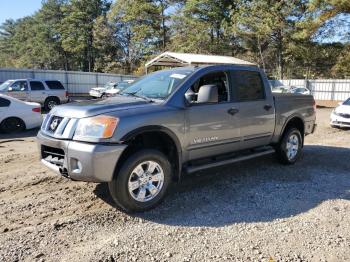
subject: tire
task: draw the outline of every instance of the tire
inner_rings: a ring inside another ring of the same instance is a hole
[[[11,117],[2,121],[0,125],[0,131],[4,133],[14,133],[19,132],[25,130],[25,126],[24,121],[16,117]]]
[[[44,109],[47,111],[49,111],[54,107],[60,104],[60,100],[56,97],[48,97],[45,101],[44,105]]]
[[[301,154],[303,140],[300,131],[296,128],[291,128],[284,132],[284,133],[282,138],[279,144],[278,144],[276,148],[276,152],[278,159],[282,164],[289,165],[293,164],[297,161]]]
[[[135,212],[142,212],[153,208],[162,202],[165,196],[172,179],[171,168],[169,161],[165,155],[157,150],[144,149],[129,156],[116,173],[114,179],[108,184],[110,193],[117,206],[128,213]],[[153,190],[153,196],[149,189]],[[152,162],[152,166],[148,164]],[[151,171],[148,174],[147,171]]]

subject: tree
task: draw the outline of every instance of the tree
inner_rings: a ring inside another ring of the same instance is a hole
[[[143,73],[143,63],[153,56],[167,50],[172,51],[226,55],[234,56],[257,63],[271,76],[276,78],[291,77],[349,77],[350,44],[350,2],[346,0],[235,0],[115,0],[111,6],[111,0],[43,0],[41,9],[33,15],[16,20],[8,20],[0,26],[0,67],[19,67],[125,73]]]
[[[117,43],[119,44],[123,53],[122,61],[125,65],[127,73],[135,70],[142,59],[151,55],[154,53],[159,41],[155,29],[159,27],[159,22],[157,19],[159,15],[159,11],[156,5],[154,5],[151,1],[135,0],[128,0],[124,1],[118,1],[113,5],[109,14],[110,22],[114,23],[116,30],[115,35]]]
[[[341,49],[333,53],[332,56],[338,58],[336,63],[332,69],[332,74],[337,77],[349,77],[350,73],[350,68],[349,64],[350,58],[350,50],[349,46],[350,40],[350,2],[347,0],[311,0],[308,6],[308,14],[305,20],[301,24],[301,29],[299,35],[301,37],[311,39],[315,41],[325,39],[337,39],[334,41],[341,41],[348,44]],[[336,36],[336,32],[340,32],[340,35]]]
[[[0,67],[13,67],[15,66],[16,54],[15,50],[13,47],[14,43],[13,42],[13,38],[16,33],[17,22],[11,19],[10,20],[6,20],[0,27]]]
[[[115,30],[114,26],[109,23],[106,16],[102,15],[96,19],[93,30],[93,47],[95,51],[95,56],[94,71],[101,72],[111,72],[120,73],[120,68],[123,66],[120,62],[121,52],[120,47],[114,35]]]
[[[42,8],[32,16],[17,20],[16,22],[12,22],[12,26],[11,33],[6,33],[0,37],[0,42],[7,43],[8,47],[4,53],[11,54],[13,59],[8,59],[7,64],[12,60],[12,66],[19,67],[37,68],[44,69],[49,69],[53,68],[58,69],[68,69],[68,64],[67,57],[61,45],[61,39],[60,34],[58,31],[58,26],[62,16],[60,9],[64,2],[59,0],[50,0],[43,2]],[[8,31],[9,29],[4,30]]]
[[[105,0],[72,0],[61,8],[65,17],[61,20],[60,31],[62,35],[62,45],[64,50],[74,55],[78,62],[81,70],[86,71],[92,71],[94,67],[95,54],[93,47],[93,25],[97,17],[107,12],[110,3]]]
[[[230,15],[229,8],[232,7],[232,1],[191,0],[187,0],[177,11],[173,17],[173,23],[174,33],[172,39],[172,49],[185,52],[205,53],[224,54],[232,53],[233,42],[231,38],[231,35],[225,26],[228,23]]]
[[[44,34],[42,39],[45,46],[43,47],[38,43],[41,48],[50,47],[50,51],[51,59],[54,61],[51,68],[54,68],[68,70],[70,69],[70,63],[69,59],[70,55],[62,46],[62,35],[60,30],[60,26],[61,22],[64,17],[63,8],[68,2],[65,0],[47,0],[43,2],[42,7],[36,15],[38,19],[37,23],[40,30]]]
[[[233,31],[243,39],[244,42],[245,38],[257,40],[256,41],[257,50],[259,50],[262,63],[265,64],[263,56],[263,45],[268,46],[270,50],[275,50],[276,56],[274,64],[275,64],[278,72],[278,76],[281,80],[284,77],[285,57],[288,42],[292,40],[292,36],[296,27],[295,26],[296,22],[301,19],[306,8],[305,4],[303,0],[285,0],[277,1],[267,0],[263,1],[259,0],[251,0],[249,1],[241,1],[236,10],[233,10],[232,15],[232,23]]]

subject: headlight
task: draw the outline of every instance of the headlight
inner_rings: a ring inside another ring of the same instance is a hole
[[[115,130],[118,124],[119,120],[119,119],[115,117],[100,115],[102,116],[98,116],[80,119],[77,126],[76,131],[75,129],[74,139],[80,139],[84,140],[89,139],[99,139],[104,138],[104,139],[112,137]]]

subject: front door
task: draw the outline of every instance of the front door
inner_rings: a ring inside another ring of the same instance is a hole
[[[194,83],[187,92],[192,94],[195,97],[186,111],[186,129],[187,149],[189,160],[198,159],[234,151],[239,149],[240,134],[238,116],[237,118],[236,112],[238,112],[237,103],[231,102],[232,95],[228,73],[223,71],[206,74]],[[210,84],[211,85],[216,85],[218,89],[218,103],[209,103],[201,104],[196,102],[196,94],[201,86]]]
[[[232,71],[232,80],[234,88],[236,101],[239,103],[239,117],[241,137],[241,149],[251,148],[259,146],[267,145],[270,143],[275,127],[275,115],[274,102],[270,90],[266,90],[264,87],[263,81],[259,72],[246,70]]]
[[[27,100],[29,99],[29,95],[28,84],[26,80],[18,80],[20,81],[16,81],[13,83],[11,85],[8,89],[8,95],[12,97],[16,98],[20,100]]]

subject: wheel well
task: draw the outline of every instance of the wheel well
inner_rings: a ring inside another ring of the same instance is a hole
[[[286,132],[291,128],[297,128],[300,132],[302,137],[303,143],[304,141],[304,132],[305,128],[304,123],[302,119],[298,117],[293,117],[293,118],[289,120],[284,129],[283,134],[281,137],[282,140],[282,138],[285,133]]]
[[[136,135],[124,142],[128,147],[124,151],[118,161],[115,174],[117,174],[117,172],[121,167],[121,166],[130,155],[136,152],[141,149],[154,149],[158,150],[168,157],[170,163],[172,167],[173,173],[173,180],[178,182],[181,170],[180,169],[179,155],[177,146],[173,139],[166,133],[161,131],[146,131]]]
[[[46,98],[45,101],[46,103],[49,99],[53,99],[59,102],[60,102],[60,99],[56,96],[50,96]]]

